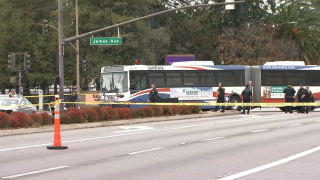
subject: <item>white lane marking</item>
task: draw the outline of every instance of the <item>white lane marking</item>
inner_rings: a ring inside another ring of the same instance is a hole
[[[291,124],[293,125],[288,125],[289,127],[301,125],[302,124]]]
[[[155,129],[153,127],[145,126],[122,126],[118,127],[126,130],[120,131],[110,132],[113,133],[124,133],[138,131],[142,131]]]
[[[270,129],[260,129],[262,130],[251,131],[254,133],[261,132],[269,130]]]
[[[135,152],[129,153],[126,154],[132,155],[141,153],[146,152],[154,151],[157,150],[162,149],[162,147],[158,147],[158,148],[149,149]]]
[[[62,141],[62,143],[70,143],[86,141],[93,140],[108,138],[118,137],[125,136],[134,135],[139,134],[156,132],[173,130],[190,128],[197,127],[207,126],[217,124],[221,124],[237,122],[252,121],[256,119],[239,119],[241,120],[227,121],[222,121],[220,122],[203,124],[186,126],[173,128],[164,129],[145,131],[137,132],[122,134],[113,135],[109,136],[103,136],[91,138],[80,139],[76,140]],[[26,146],[11,148],[4,149],[0,149],[0,152],[6,151],[23,149],[37,147],[43,146],[52,145],[52,143],[45,143],[47,144],[43,144]],[[264,119],[269,117],[261,117],[258,119]],[[276,117],[288,116],[286,115],[280,115]],[[288,114],[291,115],[293,114]]]
[[[56,170],[64,168],[66,168],[69,166],[58,166],[60,167],[56,167],[42,170],[34,171],[26,173],[19,174],[10,176],[2,177],[4,179],[14,178],[23,176],[27,176],[28,175],[40,173],[50,171]]]
[[[215,138],[211,138],[202,140],[200,140],[204,142],[207,141],[220,139],[226,138],[224,137],[217,137]]]
[[[180,145],[185,145],[187,143],[180,143]]]
[[[320,120],[319,120],[315,122],[320,122]]]
[[[218,179],[221,180],[232,180],[245,176],[261,171],[266,169],[280,165],[288,162],[302,157],[312,153],[316,152],[320,150],[320,146],[314,148],[300,153],[283,159],[267,164],[259,167],[255,168],[242,172],[235,174],[224,178]]]
[[[5,151],[16,150],[29,148],[38,147],[52,145],[52,143],[48,143],[46,144],[33,145],[27,146],[13,148],[1,149],[0,148],[0,152]]]
[[[244,115],[239,115],[237,116],[244,117],[242,116],[249,117],[260,117],[262,116],[252,115],[246,114]]]

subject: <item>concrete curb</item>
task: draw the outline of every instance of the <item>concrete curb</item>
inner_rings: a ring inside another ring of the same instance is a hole
[[[182,120],[199,118],[214,117],[232,115],[236,114],[240,114],[240,112],[238,111],[226,111],[225,113],[217,112],[213,112],[197,114],[187,115],[168,116],[151,118],[135,119],[129,120],[109,121],[90,123],[81,124],[77,124],[61,125],[60,127],[61,131],[70,130],[80,129],[91,128],[103,127],[114,126],[143,123],[154,122],[169,121],[178,120]],[[0,137],[3,136],[7,136],[20,135],[37,133],[50,132],[54,132],[54,127],[53,125],[51,126],[44,126],[37,128],[13,129],[15,130],[0,130]]]

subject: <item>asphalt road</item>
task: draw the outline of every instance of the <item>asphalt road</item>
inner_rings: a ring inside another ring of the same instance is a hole
[[[212,180],[216,179],[271,180],[304,180],[308,179],[315,180],[320,179],[320,124],[319,111],[306,114],[286,114],[275,109],[265,109],[261,110],[254,110],[250,115],[237,115],[166,122],[148,123],[135,125],[66,131],[62,132],[63,145],[70,147],[66,150],[47,150],[45,146],[53,144],[53,133],[44,133],[6,137],[0,137],[0,178],[8,179],[53,180],[57,179],[124,180],[151,180],[155,179]]]

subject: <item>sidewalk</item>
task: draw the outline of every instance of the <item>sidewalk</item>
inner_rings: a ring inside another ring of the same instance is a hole
[[[135,119],[127,120],[107,121],[91,123],[61,125],[61,131],[79,129],[92,128],[101,127],[116,126],[121,125],[136,124],[140,123],[157,122],[165,121],[180,120],[191,119],[200,118],[211,117],[224,116],[229,115],[240,114],[240,112],[238,111],[225,111],[225,113],[218,112],[214,112],[208,111],[210,112],[204,112],[199,114],[185,115],[168,116],[149,118]],[[13,129],[15,130],[0,130],[0,137],[3,136],[9,136],[18,135],[29,134],[47,132],[54,132],[54,127],[53,125],[51,126],[44,126],[37,128]]]

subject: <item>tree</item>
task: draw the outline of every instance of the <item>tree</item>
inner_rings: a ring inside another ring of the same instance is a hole
[[[320,52],[320,30],[319,32],[320,24],[320,11],[311,9],[310,6],[306,6],[303,1],[292,1],[294,2],[285,3],[281,4],[277,9],[278,13],[275,15],[276,23],[280,25],[275,31],[274,38],[281,38],[285,37],[294,40],[299,45],[300,51],[300,59],[306,59],[308,64],[319,64]],[[287,22],[293,22],[291,23],[285,23]]]
[[[6,66],[7,66],[6,59],[7,55],[11,52],[22,53],[27,52],[31,55],[32,65],[32,70],[28,73],[23,73],[22,84],[23,87],[36,86],[40,86],[44,89],[49,83],[53,81],[53,68],[51,68],[54,56],[51,56],[52,46],[57,47],[56,41],[51,41],[51,39],[56,39],[51,36],[42,37],[42,28],[36,25],[44,19],[50,18],[50,13],[54,7],[54,3],[49,3],[44,0],[16,1],[4,0],[0,2],[0,17],[1,27],[0,31],[1,35],[1,42],[4,42],[0,47],[0,64],[2,70],[0,83],[1,87],[5,87],[9,86],[8,81],[10,75],[17,75],[17,73],[10,73]],[[46,52],[42,50],[46,48]],[[39,77],[35,79],[32,77]]]
[[[253,22],[249,24],[243,24],[238,28],[224,28],[222,34],[218,40],[219,46],[217,47],[219,54],[219,58],[223,64],[234,65],[260,65],[266,62],[271,61],[287,61],[298,60],[299,53],[298,52],[298,45],[293,41],[289,39],[273,40],[272,42],[270,38],[272,33],[272,29],[270,24],[264,24],[260,22]]]

